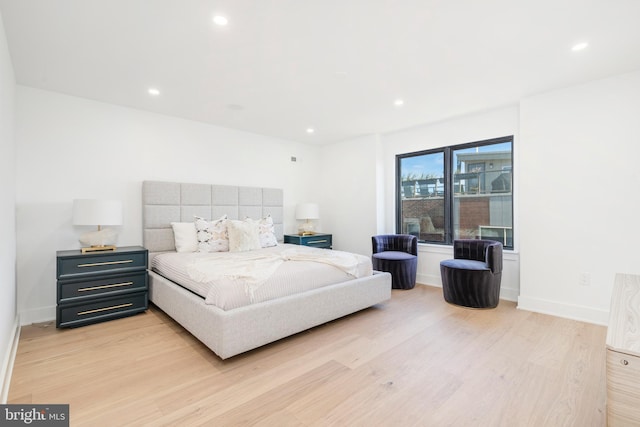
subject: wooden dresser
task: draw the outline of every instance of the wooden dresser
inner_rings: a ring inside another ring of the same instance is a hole
[[[640,425],[640,275],[617,274],[613,290],[606,344],[607,406],[607,414],[608,426],[621,426]]]

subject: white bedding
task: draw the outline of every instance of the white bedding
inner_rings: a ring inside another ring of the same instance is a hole
[[[372,270],[370,258],[361,255],[295,245],[285,244],[253,251],[230,253],[167,253],[154,256],[151,266],[153,270],[204,298],[205,302],[226,310],[273,299],[349,280],[358,277],[371,276]],[[266,264],[268,260],[274,260],[270,267],[259,270],[247,267],[256,264]],[[308,261],[312,255],[320,255],[319,262]],[[230,260],[239,261],[239,267],[234,267]],[[221,269],[215,268],[218,263]]]

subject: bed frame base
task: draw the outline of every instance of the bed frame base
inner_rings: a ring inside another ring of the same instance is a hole
[[[299,294],[225,311],[213,305],[205,304],[203,299],[150,270],[150,300],[218,355],[221,359],[225,359],[369,307],[389,300],[391,296],[391,278],[389,273],[376,272],[371,276],[325,287]]]
[[[150,300],[223,359],[230,357],[388,300],[391,295],[391,276],[387,273],[379,273],[364,278],[356,279],[299,294],[225,311],[215,306],[205,304],[204,299],[150,270]],[[225,214],[231,219],[272,217],[278,242],[283,240],[284,197],[282,189],[152,181],[144,181],[142,186],[144,246],[149,250],[149,266],[155,254],[176,250],[171,222],[192,222],[195,214],[206,218],[217,218]]]

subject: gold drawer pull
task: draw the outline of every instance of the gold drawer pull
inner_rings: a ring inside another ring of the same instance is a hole
[[[119,305],[102,308],[80,312],[77,313],[77,315],[85,315],[104,311],[113,310],[121,308],[129,307],[133,305],[133,303],[128,303],[124,304]]]
[[[326,238],[325,240],[316,240],[307,242],[310,244],[319,243],[325,243],[327,242]]]
[[[90,291],[95,290],[112,288],[119,287],[128,286],[133,284],[133,282],[122,282],[124,283],[120,283],[105,285],[97,286],[82,288],[78,289],[78,292]]]
[[[109,265],[122,264],[131,263],[134,261],[132,260],[121,260],[123,261],[118,261],[100,262],[96,263],[80,264],[77,266],[78,268],[89,267],[100,266]]]

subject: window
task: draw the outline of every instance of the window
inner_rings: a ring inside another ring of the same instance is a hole
[[[501,241],[506,248],[513,248],[513,158],[512,154],[513,136],[406,154],[396,155],[397,189],[397,232],[416,235],[420,242],[451,244],[454,239],[481,238]]]

